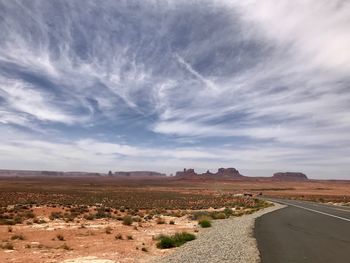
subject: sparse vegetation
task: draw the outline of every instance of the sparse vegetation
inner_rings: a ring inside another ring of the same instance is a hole
[[[58,248],[60,248],[66,250],[74,250],[65,243]]]
[[[111,234],[112,232],[112,228],[109,226],[108,225],[105,229],[105,233],[107,234]]]
[[[12,243],[8,242],[6,242],[6,243],[1,245],[1,248],[7,250],[14,250],[14,247]]]
[[[129,240],[133,240],[133,236],[132,235],[128,235],[127,238]]]
[[[11,240],[25,240],[25,237],[21,234],[15,234],[17,235],[13,235],[11,238]]]
[[[176,233],[175,235],[171,236],[160,236],[159,238],[159,242],[157,243],[157,247],[163,249],[171,248],[174,247],[178,247],[189,241],[191,241],[195,239],[196,238],[194,234],[189,233],[185,232],[181,232],[183,233]]]
[[[201,219],[198,223],[202,228],[206,228],[211,227],[211,221],[210,220],[203,219],[202,221]]]
[[[115,237],[116,240],[122,240],[123,238],[124,237],[120,234],[117,234]]]
[[[63,235],[59,234],[57,234],[56,237],[59,241],[64,241],[65,239]]]
[[[124,216],[123,219],[123,224],[126,225],[132,225],[133,221],[132,217],[128,215],[126,216]]]
[[[157,222],[156,220],[157,224],[165,224],[165,220],[162,218],[161,217],[157,218]]]
[[[226,219],[227,217],[227,215],[223,212],[220,212],[216,213],[212,213],[211,215],[213,219]]]

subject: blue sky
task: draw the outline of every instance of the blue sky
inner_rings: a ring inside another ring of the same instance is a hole
[[[304,0],[262,0],[139,1],[10,1],[2,0],[0,6],[0,166],[7,169],[72,170],[105,172],[109,170],[154,170],[171,173],[188,166],[203,171],[220,167],[235,167],[245,174],[267,176],[278,171],[302,171],[312,178],[350,178],[350,3],[346,1]]]

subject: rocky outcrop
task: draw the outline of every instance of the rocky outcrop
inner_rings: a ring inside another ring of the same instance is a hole
[[[233,168],[219,168],[217,172],[216,173],[212,173],[208,170],[207,172],[201,174],[197,174],[194,170],[195,169],[185,169],[176,173],[176,177],[180,179],[230,179],[241,178],[245,177],[241,175],[237,169]]]
[[[237,169],[233,168],[219,168],[217,173],[214,175],[221,177],[242,177],[242,176]]]
[[[298,172],[279,172],[274,174],[273,174],[272,178],[274,179],[283,180],[308,180],[307,176],[305,174]]]

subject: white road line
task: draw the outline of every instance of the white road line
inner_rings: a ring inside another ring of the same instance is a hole
[[[311,204],[309,205],[320,207],[324,207],[329,209],[333,209],[336,210],[350,213],[350,210],[341,209],[341,208],[334,206],[326,205],[322,204],[322,205],[315,204]]]
[[[325,215],[339,219],[350,222],[350,219],[345,218],[338,216],[327,213],[312,209],[297,205],[288,203],[287,202],[279,201],[277,201],[282,203],[284,204],[292,206],[306,210],[321,214]]]

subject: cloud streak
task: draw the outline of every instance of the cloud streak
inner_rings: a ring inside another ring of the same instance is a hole
[[[116,162],[124,169],[148,169],[149,158],[161,160],[167,167],[157,164],[160,170],[168,172],[187,166],[205,169],[208,163],[212,168],[221,165],[232,166],[266,176],[277,170],[300,170],[314,176],[348,178],[350,170],[346,156],[350,154],[350,95],[348,83],[350,70],[350,32],[350,4],[345,1],[276,1],[272,0],[226,1],[148,1],[106,1],[98,5],[93,1],[85,1],[83,6],[77,1],[48,2],[44,1],[0,1],[0,126],[2,134],[13,134],[1,145],[5,156],[0,161],[4,164],[12,163],[11,168],[39,168],[48,151],[51,157],[44,162],[56,169],[85,169],[84,161],[106,170]],[[32,155],[19,154],[21,147]]]

